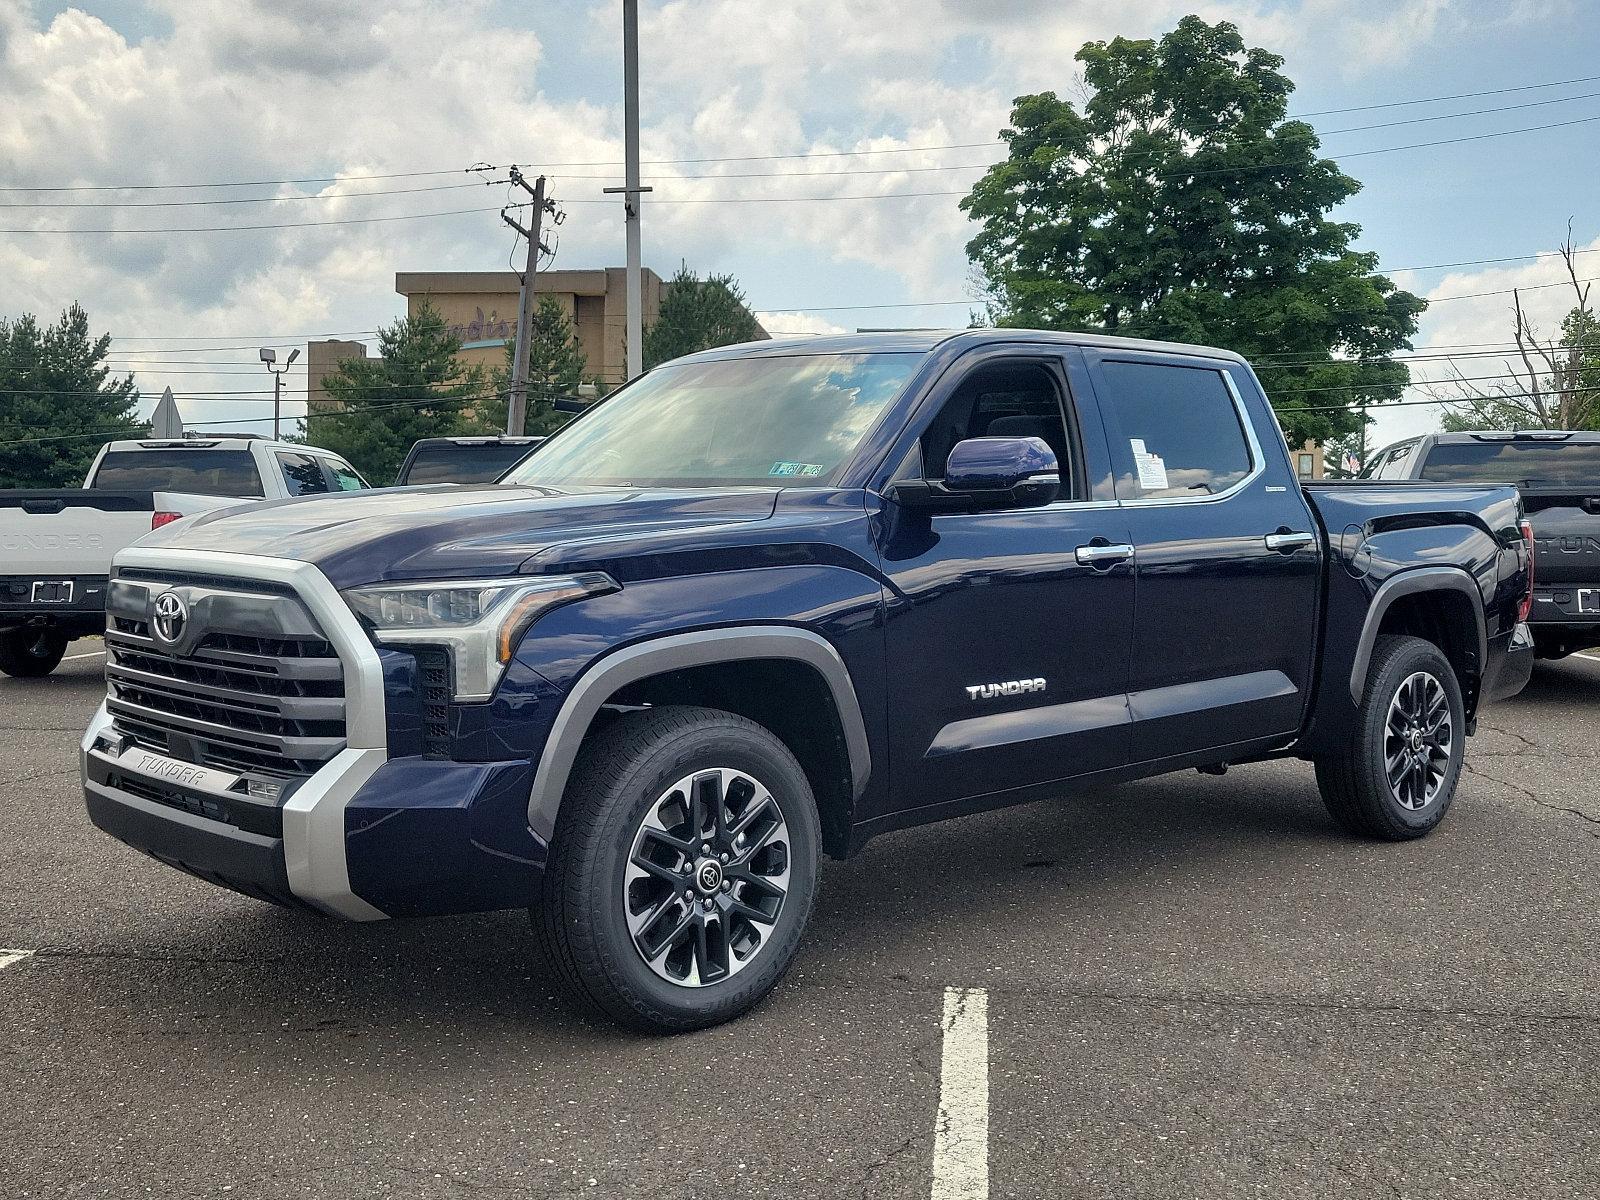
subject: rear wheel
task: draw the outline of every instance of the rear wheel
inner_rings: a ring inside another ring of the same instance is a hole
[[[672,706],[624,716],[593,737],[566,792],[544,877],[542,901],[532,914],[548,956],[571,997],[630,1026],[662,1031],[692,1030],[726,1021],[753,1007],[781,979],[795,953],[815,896],[819,828],[814,799],[803,771],[785,745],[769,731],[745,718],[718,710]]]
[[[1449,663],[1433,643],[1409,636],[1383,636],[1376,641],[1357,721],[1356,735],[1345,750],[1315,763],[1319,790],[1332,817],[1350,833],[1387,840],[1407,840],[1425,835],[1442,820],[1453,799],[1464,755],[1465,719],[1459,684]]]
[[[69,640],[66,635],[54,629],[22,627],[0,632],[0,671],[12,677],[24,678],[41,677],[49,674],[58,666],[63,657]]]

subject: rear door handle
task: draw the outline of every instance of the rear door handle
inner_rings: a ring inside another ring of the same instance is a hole
[[[1075,551],[1075,558],[1079,564],[1108,569],[1117,563],[1133,557],[1134,547],[1129,544],[1110,544],[1102,542],[1094,542],[1078,546]]]
[[[1279,552],[1292,552],[1300,548],[1311,545],[1315,539],[1311,532],[1293,531],[1282,529],[1277,532],[1265,535],[1265,544],[1268,549]]]

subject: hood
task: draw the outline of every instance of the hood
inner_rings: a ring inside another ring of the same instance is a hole
[[[409,579],[491,577],[518,573],[532,556],[557,545],[622,534],[643,535],[770,518],[777,492],[769,489],[710,490],[576,488],[491,485],[479,487],[442,486],[375,490],[256,504],[198,516],[164,527],[140,540],[141,546],[259,555],[313,563],[339,587]]]

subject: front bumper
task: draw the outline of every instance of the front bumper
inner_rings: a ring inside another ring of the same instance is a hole
[[[383,664],[378,653],[328,579],[311,564],[243,555],[136,546],[118,556],[117,567],[264,582],[289,589],[314,619],[341,662],[346,713],[344,746],[274,799],[251,797],[250,781],[224,770],[201,767],[129,742],[103,703],[83,736],[79,755],[86,806],[94,825],[146,853],[208,880],[263,898],[303,904],[334,916],[357,921],[524,906],[531,901],[546,848],[529,830],[527,812],[533,771],[526,756],[477,763],[425,757],[416,737],[390,738]]]
[[[120,747],[103,705],[84,737],[81,756],[86,808],[94,826],[144,853],[205,880],[257,898],[314,908],[350,920],[486,911],[527,906],[535,892],[547,849],[527,828],[526,811],[533,770],[528,762],[461,763],[416,757],[387,759],[380,750],[345,750],[306,780],[280,808],[217,789],[216,772],[185,771],[176,761]]]

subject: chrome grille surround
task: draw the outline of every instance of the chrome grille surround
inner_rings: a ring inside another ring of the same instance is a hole
[[[248,581],[121,567],[107,590],[107,703],[117,731],[139,745],[162,754],[181,747],[177,757],[203,765],[276,780],[305,779],[345,747],[344,665],[318,625],[295,594]],[[152,636],[149,616],[157,597],[169,590],[182,595],[191,614],[183,640],[170,648]]]
[[[204,645],[206,618],[169,648],[162,671],[144,670],[155,643],[136,612],[110,614],[135,624],[108,632],[108,661],[120,653],[122,676],[113,683],[108,668],[108,695],[81,740],[85,788],[97,788],[89,779],[89,759],[115,763],[119,743],[140,744],[129,736],[141,726],[149,738],[170,737],[174,729],[205,754],[251,756],[248,773],[240,762],[213,769],[291,779],[281,808],[284,863],[295,896],[331,914],[353,920],[380,920],[386,915],[351,891],[345,851],[345,806],[387,759],[383,673],[375,648],[331,582],[310,563],[254,555],[133,546],[116,555],[113,575],[161,593],[175,585],[192,595],[221,595],[256,606],[240,631],[231,620],[220,625],[221,640]]]

